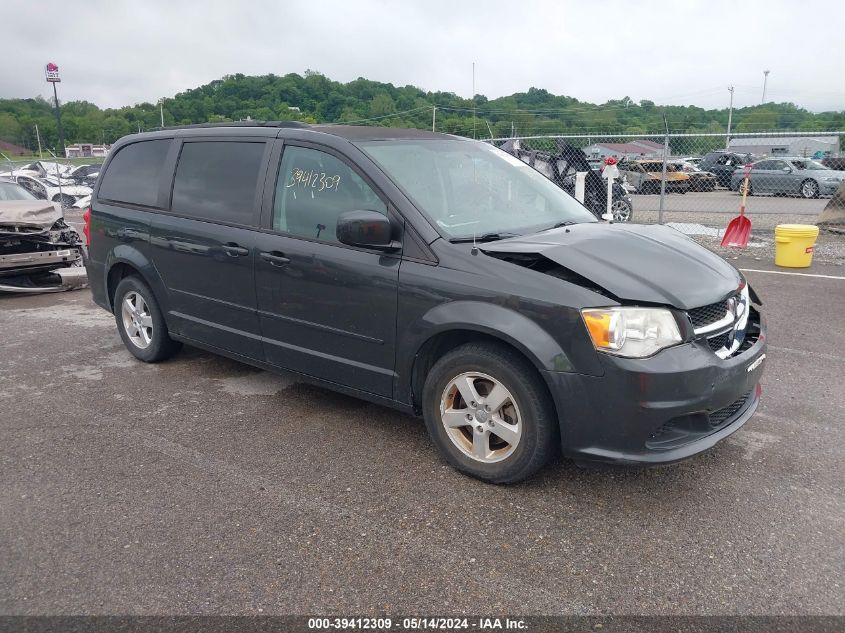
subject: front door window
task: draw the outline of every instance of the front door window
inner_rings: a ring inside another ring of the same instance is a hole
[[[337,242],[336,228],[338,216],[346,211],[361,210],[372,210],[387,215],[387,206],[365,181],[343,161],[323,151],[289,145],[284,151],[277,181],[273,213],[273,229],[300,237],[330,242]]]

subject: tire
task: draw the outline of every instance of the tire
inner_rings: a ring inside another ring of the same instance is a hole
[[[633,211],[632,204],[626,200],[620,198],[619,200],[613,201],[611,207],[611,214],[612,212],[614,222],[630,222],[633,215]]]
[[[181,343],[175,341],[170,338],[165,321],[153,293],[146,283],[136,276],[129,276],[122,279],[116,288],[114,300],[114,314],[119,333],[126,347],[135,357],[144,362],[153,363],[172,357],[181,347]]]
[[[76,199],[69,195],[65,194],[58,195],[53,197],[53,202],[60,203],[61,208],[70,208],[76,201]]]
[[[743,195],[744,180],[739,182],[737,187],[737,191],[739,195]],[[754,195],[753,192],[753,185],[749,179],[748,186],[748,190],[746,195],[749,197]]]
[[[802,182],[800,192],[803,198],[808,199],[819,198],[819,187],[817,183],[813,179],[809,179]]]
[[[458,347],[440,358],[431,369],[425,381],[422,406],[425,422],[432,440],[450,465],[462,472],[491,483],[504,484],[522,481],[541,469],[557,451],[559,428],[550,397],[536,369],[521,355],[505,346],[487,343],[469,343]],[[494,387],[497,391],[498,408],[494,402],[485,407],[485,402],[493,393]],[[466,402],[463,393],[478,395],[478,401]],[[506,429],[508,434],[498,435]]]

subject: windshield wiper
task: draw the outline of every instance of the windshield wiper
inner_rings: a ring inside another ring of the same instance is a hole
[[[449,241],[453,243],[476,242],[487,242],[516,237],[519,237],[519,234],[510,232],[489,232],[476,237],[470,236],[450,239]]]
[[[557,223],[554,225],[541,230],[541,232],[555,229],[573,225],[578,223],[574,221],[568,220]]]

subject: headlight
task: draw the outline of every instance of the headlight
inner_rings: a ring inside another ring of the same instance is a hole
[[[608,308],[582,309],[582,316],[595,348],[600,351],[626,357],[641,358],[650,356],[663,349],[681,343],[681,337],[675,318],[667,308],[610,307]]]

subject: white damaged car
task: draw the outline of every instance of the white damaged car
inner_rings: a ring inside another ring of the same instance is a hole
[[[19,185],[7,180],[0,179],[0,292],[21,292],[30,293],[62,291],[85,286],[88,282],[84,264],[88,254],[84,241],[77,231],[65,222],[61,207],[56,203],[38,199]]]

